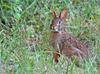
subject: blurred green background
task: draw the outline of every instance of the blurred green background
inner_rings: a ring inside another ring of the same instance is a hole
[[[49,35],[50,31],[49,27],[53,18],[52,19],[51,13],[51,9],[56,11],[58,15],[63,8],[66,8],[68,11],[68,16],[63,24],[64,30],[68,32],[74,36],[79,40],[84,43],[88,45],[87,46],[93,50],[94,54],[100,54],[100,5],[99,0],[0,0],[0,74],[100,74],[100,66],[98,70],[96,65],[95,67],[97,61],[100,62],[100,57],[99,55],[97,60],[95,60],[95,56],[92,57],[94,58],[90,58],[90,62],[85,63],[85,69],[78,68],[73,65],[73,61],[71,65],[72,66],[67,66],[67,62],[64,58],[62,54],[60,58],[59,57],[60,62],[57,64],[55,64],[53,63],[52,54],[53,53],[49,54],[46,52],[48,49],[53,49],[49,44]]]

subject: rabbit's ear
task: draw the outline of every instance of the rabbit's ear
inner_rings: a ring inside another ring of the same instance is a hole
[[[52,11],[52,15],[55,19],[56,15],[56,12],[54,11]]]
[[[64,10],[60,13],[59,17],[62,21],[68,14],[66,9],[62,9]]]

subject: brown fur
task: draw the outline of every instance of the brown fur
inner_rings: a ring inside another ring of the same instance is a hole
[[[53,57],[55,62],[58,63],[58,57],[59,59],[58,55],[59,56],[58,52],[59,53],[63,54],[69,58],[70,58],[74,55],[75,55],[79,58],[83,58],[88,56],[89,54],[89,49],[75,38],[76,37],[71,36],[69,33],[60,31],[55,31],[57,29],[55,29],[57,25],[58,27],[56,28],[60,28],[59,25],[62,25],[57,23],[61,22],[67,15],[67,11],[64,9],[60,14],[58,18],[55,13],[54,11],[53,14],[54,19],[52,20],[52,24],[50,25],[50,29],[54,31],[52,31],[51,30],[50,37],[50,43],[53,47],[55,49]]]

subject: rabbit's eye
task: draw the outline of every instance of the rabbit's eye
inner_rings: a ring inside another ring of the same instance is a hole
[[[62,21],[59,21],[59,25],[61,22]]]
[[[61,22],[61,21],[58,22],[60,26]]]

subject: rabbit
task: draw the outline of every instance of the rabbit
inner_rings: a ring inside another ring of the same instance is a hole
[[[81,59],[89,56],[89,48],[88,48],[83,44],[79,41],[73,36],[67,32],[63,31],[62,32],[61,26],[64,19],[68,16],[68,12],[67,9],[63,9],[60,13],[60,14],[58,17],[55,11],[52,12],[52,17],[53,17],[50,27],[50,39],[49,37],[50,46],[51,44],[54,49],[53,58],[55,63],[58,63],[59,62],[58,58],[60,57],[60,54],[62,54],[68,58],[69,59],[71,59],[73,55],[77,56],[79,61],[80,59],[81,61]]]

